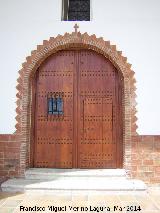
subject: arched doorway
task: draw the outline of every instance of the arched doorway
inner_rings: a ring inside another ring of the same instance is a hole
[[[19,138],[18,141],[21,145],[20,151],[19,170],[19,176],[24,176],[26,168],[34,166],[33,160],[34,154],[34,143],[33,137],[34,133],[33,124],[33,113],[32,109],[34,105],[33,101],[34,91],[34,84],[32,85],[34,77],[37,72],[38,67],[50,56],[58,52],[58,51],[72,49],[76,50],[83,49],[92,50],[99,54],[103,56],[112,63],[123,77],[124,88],[122,101],[123,117],[123,166],[129,173],[131,170],[131,154],[132,136],[137,135],[136,128],[137,130],[136,119],[136,97],[135,90],[136,92],[134,72],[131,68],[131,64],[127,63],[127,58],[122,55],[122,52],[117,50],[115,45],[111,45],[109,41],[104,41],[103,38],[98,38],[94,35],[89,35],[86,33],[83,34],[76,31],[71,33],[66,33],[63,36],[59,35],[55,38],[51,37],[48,41],[44,40],[42,45],[38,45],[36,50],[32,51],[30,56],[26,57],[26,62],[22,64],[23,68],[19,71],[19,75],[17,87],[17,98],[16,105],[17,103],[16,113],[17,111],[16,120],[16,130],[15,134],[18,134]]]
[[[34,143],[34,150],[33,157],[34,167],[61,168],[121,168],[123,164],[123,114],[122,104],[123,82],[123,77],[121,74],[109,60],[102,55],[92,50],[82,49],[71,50],[61,50],[50,56],[39,66],[34,78],[34,87],[35,96],[33,96],[34,131],[34,135],[33,139]]]

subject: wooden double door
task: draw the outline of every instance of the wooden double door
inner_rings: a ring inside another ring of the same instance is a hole
[[[33,109],[34,119],[34,151],[33,155],[34,161],[34,167],[59,168],[118,168],[122,167],[122,147],[123,133],[122,110],[122,96],[123,80],[116,69],[110,61],[103,56],[91,50],[67,50],[60,51],[46,59],[39,68],[36,73],[34,85],[33,100],[34,105]]]

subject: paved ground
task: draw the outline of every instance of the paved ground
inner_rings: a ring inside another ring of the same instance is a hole
[[[118,213],[120,212],[124,213],[129,212],[154,213],[160,213],[160,188],[155,188],[151,187],[146,193],[138,192],[113,193],[85,192],[60,193],[56,194],[50,193],[44,194],[43,192],[39,193],[34,192],[30,193],[8,193],[0,192],[0,213],[8,213],[31,212],[47,212],[45,213],[52,212],[65,212],[69,213],[76,212],[86,212],[90,213],[90,212],[94,213],[99,212],[103,213],[108,212],[114,212]],[[41,207],[41,211],[33,209],[34,211],[29,210],[29,207],[36,207],[34,206]],[[56,209],[56,207],[64,207],[61,209]],[[23,207],[27,208],[23,211]],[[20,205],[22,210],[20,212]],[[51,210],[51,206],[53,206]]]

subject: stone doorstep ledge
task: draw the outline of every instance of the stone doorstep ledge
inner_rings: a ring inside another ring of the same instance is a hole
[[[48,180],[37,180],[17,179],[10,179],[5,182],[1,185],[3,191],[18,192],[22,192],[36,190],[48,190],[52,191],[57,190],[63,190],[72,191],[77,190],[84,191],[82,190],[99,191],[145,191],[147,188],[143,181],[137,180],[111,180],[113,179],[108,180],[100,178],[62,178],[64,179]]]
[[[25,178],[20,178],[10,179],[5,182],[1,185],[3,191],[12,191],[16,192],[21,191],[44,191],[53,191],[57,190],[64,191],[74,191],[78,190],[82,191],[86,190],[95,191],[145,191],[147,188],[144,182],[140,180],[127,179],[126,171],[123,169],[98,169],[92,170],[82,169],[84,170],[76,169],[48,169],[30,168],[25,173]]]
[[[104,178],[111,177],[116,177],[114,178],[122,177],[126,178],[127,174],[125,170],[126,169],[57,169],[39,168],[31,168],[26,170],[25,175],[26,179],[38,179],[36,180],[43,179],[49,179],[59,177],[57,178],[64,177],[106,177]]]

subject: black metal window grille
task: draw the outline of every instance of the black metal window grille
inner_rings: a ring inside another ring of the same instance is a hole
[[[63,7],[62,9],[63,13],[62,20],[71,21],[90,21],[90,0],[63,0]]]
[[[50,93],[48,96],[47,101],[48,99],[48,114],[51,115],[63,115],[64,111],[63,113],[63,94],[59,93]]]

